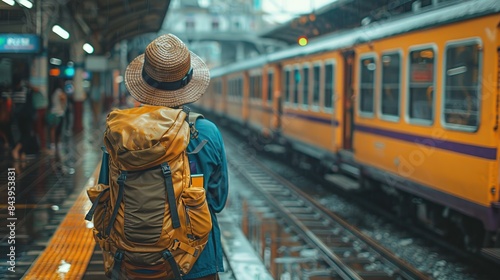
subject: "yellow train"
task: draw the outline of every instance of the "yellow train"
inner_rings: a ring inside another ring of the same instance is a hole
[[[212,82],[207,94],[196,104],[200,109],[212,112],[236,125],[242,131],[251,132],[265,142],[282,145],[295,162],[308,163],[319,171],[333,174],[332,179],[342,175],[358,178],[359,190],[369,193],[384,192],[395,210],[411,215],[430,227],[450,236],[459,236],[464,245],[472,249],[484,247],[500,247],[500,157],[498,151],[500,143],[499,115],[500,109],[500,0],[469,0],[440,9],[433,9],[323,37],[311,42],[305,47],[294,47],[247,61],[211,70]]]

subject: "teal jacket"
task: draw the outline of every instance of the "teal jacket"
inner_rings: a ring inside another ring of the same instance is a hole
[[[189,155],[189,159],[190,163],[195,164],[197,173],[204,173],[204,186],[207,192],[207,199],[213,224],[207,245],[194,265],[189,274],[183,277],[183,279],[190,279],[202,277],[224,271],[223,262],[223,254],[221,240],[221,233],[217,219],[216,213],[221,212],[225,206],[228,195],[228,176],[226,156],[223,140],[219,130],[215,124],[205,119],[198,119],[195,124],[199,134],[197,139],[191,139],[187,151],[192,151],[197,147],[199,143],[205,139],[208,141],[198,154]]]

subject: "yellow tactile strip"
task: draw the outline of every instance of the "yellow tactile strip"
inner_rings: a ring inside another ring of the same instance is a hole
[[[98,165],[92,177],[89,178],[84,189],[80,194],[49,242],[43,253],[39,256],[26,274],[22,279],[44,280],[55,279],[60,280],[64,279],[73,280],[82,279],[92,256],[95,244],[92,234],[92,229],[87,227],[87,222],[84,218],[91,205],[85,190],[94,185],[96,178],[98,178],[99,167]]]

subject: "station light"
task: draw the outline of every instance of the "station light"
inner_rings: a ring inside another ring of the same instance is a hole
[[[87,71],[83,71],[82,73],[82,77],[84,80],[88,80],[92,77],[91,76],[90,72]]]
[[[66,67],[64,70],[64,76],[67,78],[72,78],[75,74],[75,68],[73,67]]]
[[[62,64],[62,60],[58,58],[50,58],[50,64],[55,65],[60,65]]]
[[[59,25],[55,25],[52,27],[52,31],[58,35],[62,38],[64,39],[68,39],[70,36],[69,32],[68,32],[60,26]]]
[[[83,50],[89,54],[91,54],[95,51],[94,50],[93,46],[87,43],[86,42],[83,46]]]
[[[59,77],[59,76],[61,73],[60,69],[58,68],[53,68],[49,70],[49,76],[55,77]]]
[[[300,46],[306,46],[308,44],[308,40],[306,36],[301,36],[297,39],[299,40],[297,41]]]
[[[49,70],[49,76],[54,77],[58,77],[67,79],[71,79],[74,77],[75,73],[76,72],[74,67],[72,66],[51,66],[51,68]]]
[[[120,83],[124,81],[123,76],[119,75],[115,77],[115,83],[119,84]]]
[[[29,9],[31,9],[33,7],[33,3],[27,0],[17,0],[18,3],[23,6]]]
[[[15,5],[15,1],[13,0],[2,0],[2,1],[11,6],[14,6]]]

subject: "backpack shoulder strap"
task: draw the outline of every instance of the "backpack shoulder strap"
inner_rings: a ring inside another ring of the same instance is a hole
[[[188,116],[189,121],[190,125],[192,123],[194,125],[197,119],[202,118],[203,118],[205,117],[201,114],[193,112],[190,112]]]
[[[188,116],[186,120],[190,125],[190,128],[195,123],[197,119],[202,118],[204,118],[205,117],[201,114],[193,112],[191,110],[189,107],[184,105],[183,107],[182,105],[182,111],[184,111],[187,115]]]
[[[201,141],[193,151],[187,153],[190,154],[196,154],[200,152],[203,147],[204,147],[207,142],[208,144],[208,140],[205,139]]]
[[[198,136],[198,132],[195,126],[196,120],[200,118],[204,118],[204,116],[202,114],[191,112],[190,108],[186,106],[183,106],[182,109],[187,115],[186,121],[188,122],[190,129],[190,139],[196,139]]]
[[[204,117],[202,114],[191,112],[189,107],[185,106],[183,106],[183,111],[188,115],[187,120],[188,123],[190,128],[190,139],[197,139],[198,137],[198,131],[195,126],[196,120],[197,120]],[[197,154],[204,146],[208,141],[209,140],[203,139],[193,151],[187,153],[190,154]]]
[[[204,118],[204,116],[198,113],[196,113],[191,112],[188,116],[189,121],[190,133],[191,137],[189,138],[194,139],[198,138],[198,131],[195,126],[196,120],[200,118]]]

